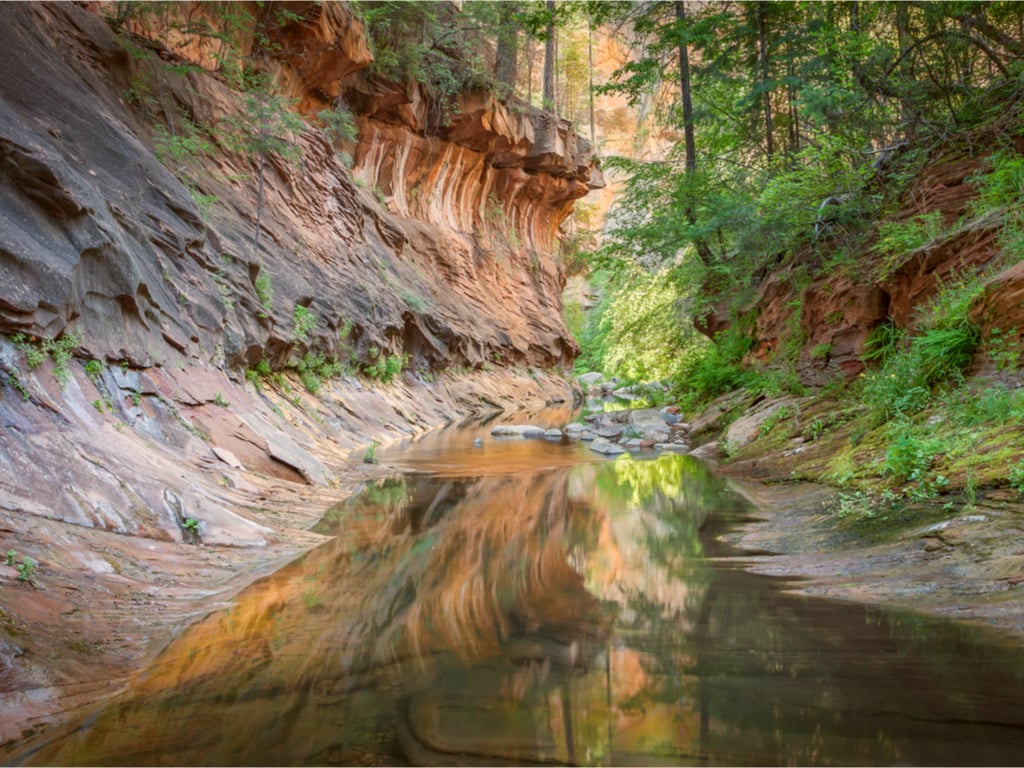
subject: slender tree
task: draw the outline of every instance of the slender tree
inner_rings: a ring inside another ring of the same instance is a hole
[[[545,47],[543,71],[543,89],[542,96],[544,108],[556,112],[555,91],[555,79],[556,57],[555,41],[556,37],[556,7],[555,0],[546,0],[547,21],[545,37]]]
[[[520,30],[518,21],[519,3],[510,1],[497,4],[499,9],[496,51],[495,80],[500,84],[506,86],[510,94],[515,92],[519,47],[519,34]]]

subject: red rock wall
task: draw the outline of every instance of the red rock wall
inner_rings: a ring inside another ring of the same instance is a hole
[[[978,194],[968,179],[985,168],[985,154],[979,149],[976,153],[958,149],[937,157],[925,167],[907,195],[905,204],[893,220],[900,221],[933,211],[941,211],[943,225],[954,231],[959,220],[971,221],[945,240],[931,244],[907,254],[888,277],[873,282],[870,275],[880,259],[867,246],[855,275],[830,273],[815,277],[806,288],[796,292],[784,274],[771,274],[762,282],[751,305],[756,315],[753,359],[769,363],[782,344],[796,332],[802,341],[797,367],[801,380],[808,385],[822,385],[838,376],[853,377],[865,369],[861,358],[869,333],[889,318],[900,328],[913,331],[921,320],[920,311],[942,285],[962,274],[972,274],[987,267],[999,254],[999,217],[971,220],[969,203]],[[1024,290],[1024,275],[1016,266],[990,279],[986,300],[974,315],[985,328],[993,322],[1004,330],[1024,326],[1024,309],[1016,305],[1014,297]],[[727,324],[723,312],[709,318],[708,329],[712,335]],[[793,311],[800,311],[798,323]]]
[[[482,93],[466,94],[450,125],[431,124],[432,109],[418,88],[379,82],[362,76],[370,56],[355,17],[343,4],[288,3],[287,8],[305,19],[268,30],[281,49],[271,66],[283,90],[309,115],[342,95],[358,116],[359,139],[352,147],[335,148],[312,126],[297,138],[302,161],[291,165],[271,153],[263,176],[260,252],[254,252],[258,163],[229,148],[220,128],[225,117],[240,114],[239,97],[221,78],[200,71],[179,75],[160,62],[211,62],[217,47],[210,39],[167,32],[159,57],[130,55],[98,16],[76,5],[13,4],[5,7],[5,81],[0,92],[7,119],[0,129],[8,178],[0,203],[12,237],[0,265],[8,289],[0,304],[0,333],[24,331],[50,337],[72,327],[81,333],[89,355],[142,366],[197,360],[234,368],[293,362],[311,349],[346,360],[351,348],[363,364],[379,354],[407,354],[420,371],[490,364],[553,366],[569,364],[578,349],[561,316],[562,273],[553,255],[560,225],[576,200],[601,181],[589,151],[566,123],[534,110],[508,108]],[[180,128],[185,115],[219,146],[174,176],[154,158],[154,124]],[[179,4],[146,22],[156,24],[217,15],[217,5]],[[318,320],[308,339],[295,339],[294,307],[307,307]],[[259,276],[269,277],[275,291],[268,307],[254,289]],[[216,199],[204,221],[193,199],[198,194]],[[140,82],[150,90],[142,105],[124,98]],[[234,42],[245,53],[253,48],[243,29]],[[356,167],[348,171],[338,148],[351,151]],[[243,6],[269,15],[269,6]]]

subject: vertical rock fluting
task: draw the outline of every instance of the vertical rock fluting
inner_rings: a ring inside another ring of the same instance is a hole
[[[346,5],[292,3],[282,17],[259,5],[238,6],[253,12],[272,45],[254,45],[254,28],[232,30],[231,49],[268,68],[299,110],[308,116],[343,99],[357,116],[360,137],[350,147],[354,168],[311,127],[295,138],[303,158],[292,164],[270,152],[263,172],[260,253],[255,253],[257,159],[232,150],[223,133],[225,118],[239,117],[241,96],[210,73],[174,69],[189,60],[209,65],[224,48],[214,35],[184,34],[185,22],[220,22],[215,4],[182,4],[132,23],[140,33],[162,29],[161,44],[138,44],[130,54],[97,16],[77,6],[11,9],[7,35],[13,53],[3,97],[10,107],[4,154],[12,197],[8,212],[28,201],[36,210],[10,222],[27,233],[37,215],[64,221],[75,241],[46,251],[67,254],[46,282],[26,270],[10,284],[26,290],[5,297],[0,331],[22,330],[48,336],[76,327],[93,356],[145,366],[196,359],[238,369],[265,360],[278,367],[314,348],[338,357],[406,354],[415,368],[480,367],[489,363],[546,367],[570,364],[577,348],[561,317],[562,272],[554,256],[559,227],[579,197],[601,182],[588,149],[569,124],[532,109],[508,107],[482,92],[464,94],[446,126],[418,86],[379,82],[361,72],[371,59],[360,26]],[[213,140],[214,152],[193,157],[171,174],[152,157],[155,143],[187,135],[189,126]],[[297,340],[291,328],[296,304],[308,308],[318,320],[307,341]],[[7,265],[54,260],[15,246]],[[52,124],[55,132],[33,143],[26,138],[37,123]],[[256,280],[261,274],[274,284],[273,300],[257,295]],[[214,202],[206,214],[196,207],[200,199]],[[53,93],[44,101],[32,101],[32,92]]]

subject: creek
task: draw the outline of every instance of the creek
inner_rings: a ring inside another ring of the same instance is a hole
[[[242,592],[235,601],[183,630],[121,696],[56,732],[16,759],[20,763],[73,765],[510,764],[925,764],[1018,765],[1024,752],[1024,652],[1018,640],[980,627],[905,612],[788,594],[785,582],[745,571],[743,556],[717,537],[758,515],[728,483],[690,456],[605,460],[578,443],[491,437],[489,427],[474,425],[438,432],[377,453],[397,473],[326,513],[316,528],[331,540]]]

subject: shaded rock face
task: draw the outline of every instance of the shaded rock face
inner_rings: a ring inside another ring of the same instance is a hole
[[[130,57],[100,18],[76,6],[15,4],[3,7],[0,148],[0,226],[5,234],[0,253],[0,333],[27,332],[49,338],[74,327],[90,355],[142,367],[200,361],[237,369],[265,360],[275,367],[314,349],[329,356],[370,361],[375,354],[407,354],[419,369],[504,363],[544,367],[569,364],[577,349],[561,317],[562,272],[551,256],[560,223],[593,183],[590,152],[565,123],[528,111],[517,115],[481,94],[468,94],[455,122],[435,135],[422,136],[425,108],[413,96],[398,104],[386,85],[370,87],[358,71],[369,59],[348,10],[310,6],[308,23],[276,29],[284,51],[275,63],[279,81],[310,110],[343,88],[361,116],[354,181],[331,145],[312,128],[295,137],[303,155],[294,165],[270,154],[263,176],[260,253],[254,253],[256,160],[225,149],[221,120],[239,113],[238,96],[206,73],[174,74],[155,57]],[[180,131],[186,117],[219,144],[213,153],[189,159],[190,191],[153,156],[150,118]],[[295,334],[294,307],[306,307],[317,321],[308,334]],[[144,80],[152,102],[132,108],[123,95]],[[260,279],[273,285],[272,299],[256,290]],[[194,199],[216,199],[204,216]]]

